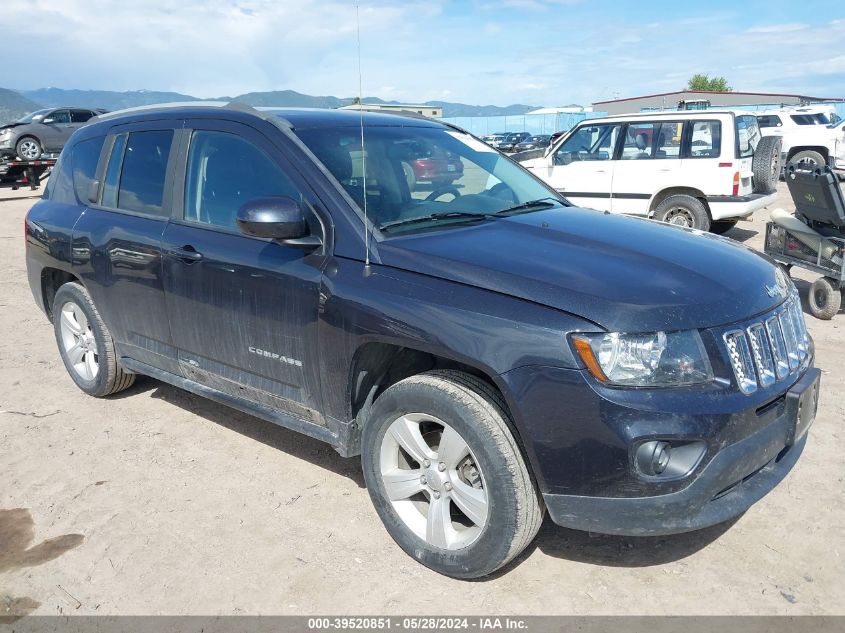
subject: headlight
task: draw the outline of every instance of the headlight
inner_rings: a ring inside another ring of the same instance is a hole
[[[623,386],[648,387],[664,387],[697,384],[713,380],[712,368],[698,331],[681,331],[677,332],[659,332],[640,334],[609,333],[603,334],[573,334],[571,338],[576,351],[594,377],[605,383]]]

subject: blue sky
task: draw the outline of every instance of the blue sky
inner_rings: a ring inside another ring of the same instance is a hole
[[[669,1],[611,2],[599,0],[480,0],[467,2],[362,0],[360,6],[364,94],[403,101],[443,100],[479,104],[563,105],[680,89],[694,72],[724,75],[736,90],[798,93],[828,97],[845,97],[845,8],[834,3],[815,5],[772,0],[687,2]],[[202,97],[229,96],[251,91],[291,89],[310,94],[352,96],[358,93],[355,1],[331,0],[3,0],[2,28],[27,46],[5,46],[3,66],[20,72],[4,72],[0,86],[24,89],[48,86],[122,90],[148,89],[180,91]]]

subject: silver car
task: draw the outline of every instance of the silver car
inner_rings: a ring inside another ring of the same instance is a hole
[[[105,110],[97,109],[61,107],[45,109],[34,112],[15,122],[0,126],[0,156],[17,156],[21,159],[28,161],[38,160],[44,154],[59,153],[75,130],[83,125],[93,117],[106,112]]]

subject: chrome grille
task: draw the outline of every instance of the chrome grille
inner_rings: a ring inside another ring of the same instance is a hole
[[[797,294],[793,293],[789,299],[772,313],[742,329],[736,329],[726,332],[723,337],[738,386],[743,393],[748,394],[754,393],[759,387],[766,388],[797,370],[805,360],[809,352],[809,338],[804,317]]]

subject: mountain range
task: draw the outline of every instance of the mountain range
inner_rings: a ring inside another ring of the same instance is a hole
[[[0,123],[16,119],[30,112],[41,108],[61,106],[77,106],[115,110],[158,103],[199,101],[204,100],[181,93],[144,90],[121,92],[116,91],[45,88],[18,91],[0,88]],[[352,104],[355,99],[330,96],[313,96],[289,90],[253,92],[233,97],[220,97],[214,101],[236,101],[255,106],[272,106],[334,108]],[[443,117],[521,115],[537,107],[519,104],[502,107],[489,105],[483,106],[441,101],[429,101],[421,105],[443,108]],[[398,101],[386,101],[376,97],[365,97],[363,103],[386,104],[398,104]]]

